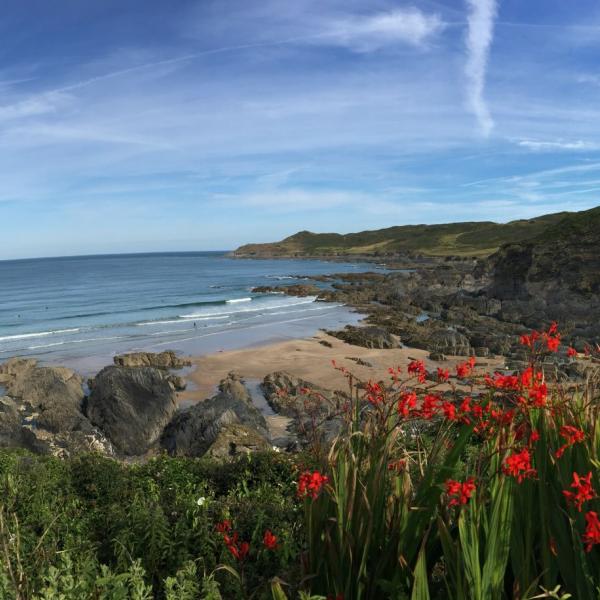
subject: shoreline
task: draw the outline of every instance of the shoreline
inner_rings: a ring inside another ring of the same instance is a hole
[[[201,402],[214,394],[219,382],[232,372],[249,381],[262,381],[266,375],[279,371],[286,371],[295,376],[327,389],[345,389],[347,385],[344,375],[333,368],[331,360],[335,360],[338,365],[345,366],[360,379],[377,381],[389,379],[388,368],[400,366],[406,373],[406,366],[412,359],[423,360],[429,371],[440,367],[452,369],[457,364],[465,360],[465,356],[450,356],[444,361],[429,360],[429,351],[405,346],[392,349],[371,349],[350,344],[320,331],[315,336],[261,344],[250,347],[190,357],[193,369],[183,376],[189,387],[178,395],[180,409]],[[478,363],[490,371],[504,367],[504,358],[495,358],[478,359]],[[357,364],[356,358],[371,365]],[[323,345],[323,341],[332,346]]]

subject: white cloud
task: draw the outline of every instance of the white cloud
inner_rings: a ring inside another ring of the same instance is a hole
[[[518,140],[518,145],[533,151],[550,151],[555,150],[580,151],[591,151],[600,149],[600,145],[596,143],[583,141],[584,140],[566,141],[562,140],[550,141],[544,141],[528,139]]]
[[[469,104],[478,121],[483,134],[489,135],[494,125],[490,112],[483,95],[489,53],[493,38],[493,29],[497,11],[496,0],[466,0],[469,8],[468,21],[468,29],[466,42],[467,48],[467,62],[465,68],[467,80],[467,92]]]
[[[0,106],[0,121],[5,121],[30,117],[56,112],[60,107],[65,105],[70,99],[68,95],[55,91],[50,91],[39,95],[4,106]]]
[[[321,41],[333,43],[359,51],[367,52],[376,50],[391,44],[404,43],[416,46],[422,46],[432,37],[443,29],[444,24],[438,14],[426,14],[415,8],[407,8],[366,16],[354,16],[333,22],[326,28]]]

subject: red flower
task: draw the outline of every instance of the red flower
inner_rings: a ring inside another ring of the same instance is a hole
[[[409,363],[408,368],[408,373],[412,375],[416,375],[420,383],[424,383],[426,380],[427,372],[423,361],[414,360]]]
[[[455,420],[456,418],[456,409],[455,405],[449,402],[444,402],[442,405],[442,411],[444,412],[444,416],[449,420]]]
[[[600,521],[597,513],[593,511],[588,511],[585,516],[586,524],[586,530],[582,538],[586,545],[585,552],[590,552],[593,545],[600,544]]]
[[[450,370],[446,369],[445,370],[438,366],[437,371],[437,376],[438,382],[446,382],[448,381],[450,376],[449,371]]]
[[[368,402],[375,406],[381,404],[384,398],[384,391],[378,383],[373,382],[371,380],[366,384],[367,398]]]
[[[263,538],[263,544],[267,550],[275,550],[278,545],[277,537],[269,530],[265,530]]]
[[[399,400],[397,408],[399,415],[406,418],[409,414],[411,409],[414,409],[417,403],[417,395],[413,392],[403,392]]]
[[[529,397],[535,407],[541,407],[545,406],[547,398],[547,387],[545,383],[539,384],[534,384],[529,391]]]
[[[446,481],[446,492],[450,499],[447,506],[451,507],[457,505],[465,505],[471,497],[476,488],[473,477],[469,477],[464,483],[450,479]]]
[[[536,470],[531,467],[531,457],[528,449],[524,448],[521,452],[512,454],[505,459],[502,469],[505,474],[516,478],[519,484],[526,478],[536,477]]]
[[[229,521],[225,521],[217,526],[217,530],[223,534],[223,540],[228,550],[236,560],[242,562],[248,554],[250,547],[248,542],[240,542],[238,532],[234,532],[229,536],[231,525]],[[219,528],[219,525],[224,525],[224,527]]]
[[[578,475],[576,472],[573,472],[573,480],[570,487],[576,490],[573,493],[564,489],[563,494],[569,503],[573,503],[581,513],[583,503],[594,498],[595,494],[591,481],[592,474],[590,471],[586,477]]]
[[[421,409],[420,414],[422,418],[427,419],[431,419],[436,413],[441,402],[441,400],[438,396],[431,394],[427,394],[423,400]]]
[[[525,335],[525,334],[520,336],[520,343],[525,346],[527,346],[533,348],[533,344],[534,345],[536,340],[540,337],[540,333],[536,331],[532,331],[530,335]]]
[[[215,527],[216,531],[220,533],[225,533],[230,531],[232,526],[231,521],[227,520],[223,520],[222,522],[218,523]]]
[[[560,336],[558,335],[554,337],[546,337],[546,344],[549,351],[553,352],[557,352],[560,345]]]
[[[456,365],[456,372],[458,378],[464,378],[470,375],[475,365],[475,358],[470,356],[469,360],[463,363]]]
[[[539,441],[540,437],[539,432],[538,434],[537,430],[532,430],[530,436],[529,440],[529,444],[530,446],[536,442]]]
[[[560,458],[563,454],[566,449],[576,443],[580,443],[585,439],[585,435],[583,431],[576,428],[575,426],[565,425],[561,427],[559,433],[567,442],[557,450],[555,454],[556,458]]]
[[[317,471],[312,472],[306,471],[300,475],[298,482],[298,497],[305,497],[309,496],[316,500],[322,488],[328,481],[328,477],[323,475]]]
[[[578,354],[577,350],[572,347],[568,347],[567,352],[567,356],[570,358],[576,357]]]

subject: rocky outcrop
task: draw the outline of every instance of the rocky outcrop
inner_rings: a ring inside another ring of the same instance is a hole
[[[238,423],[231,423],[222,427],[218,433],[216,438],[206,452],[206,456],[218,459],[227,459],[235,457],[241,454],[247,454],[259,451],[265,451],[272,448],[266,438],[254,429]]]
[[[16,403],[10,397],[0,397],[0,447],[5,448],[23,448],[41,454],[48,453],[50,449],[48,445],[37,439],[34,433],[29,429],[23,425],[23,418]]]
[[[450,355],[460,355],[462,356],[471,354],[471,348],[469,340],[466,336],[454,330],[449,329],[445,330],[434,331],[429,338],[430,342],[430,349],[435,353]]]
[[[113,444],[117,451],[125,455],[140,455],[145,453],[152,445],[158,441],[165,426],[171,419],[176,409],[175,392],[167,374],[158,369],[147,367],[130,368],[111,366],[104,368],[90,383],[90,393],[86,405],[86,413],[91,422],[102,430]]]
[[[161,446],[172,455],[200,457],[212,450],[213,454],[222,456],[230,452],[248,451],[268,447],[268,428],[264,417],[254,405],[250,394],[241,378],[231,372],[219,385],[219,393],[213,397],[176,414],[165,429],[161,439]]]
[[[108,455],[113,454],[113,448],[101,431],[92,425],[82,411],[84,394],[81,377],[69,369],[58,367],[38,367],[36,360],[12,358],[0,366],[0,378],[10,397],[4,398],[0,410],[0,445],[25,448],[38,453],[50,453],[61,456],[68,456],[85,452],[96,451]]]
[[[574,337],[578,336],[593,340],[600,339],[600,225],[600,207],[584,212],[571,215],[533,241],[505,246],[481,265],[481,270],[487,272],[491,280],[485,291],[487,296],[502,300],[502,309],[500,315],[502,319],[521,322],[529,327],[542,327],[552,320],[560,321],[562,331]]]
[[[312,441],[319,440],[324,443],[329,443],[338,435],[343,426],[343,420],[341,414],[348,399],[344,392],[325,389],[310,382],[294,376],[286,372],[276,372],[265,376],[261,387],[268,403],[275,412],[291,419],[291,423],[288,429],[294,438],[302,445]]]
[[[367,348],[386,349],[401,347],[398,339],[385,328],[376,326],[366,326],[362,327],[350,326],[346,326],[342,331],[327,331],[328,334],[338,338],[350,344]]]
[[[125,367],[151,367],[164,370],[179,369],[190,366],[192,361],[178,357],[174,351],[168,350],[160,353],[138,352],[114,356],[114,365]]]

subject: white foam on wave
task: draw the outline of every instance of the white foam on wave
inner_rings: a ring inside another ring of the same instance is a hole
[[[66,329],[40,332],[31,333],[0,337],[0,341],[5,341],[31,338],[44,337],[57,334],[78,332],[81,328],[74,328],[70,329]]]
[[[146,322],[136,323],[136,326],[149,326],[163,324],[170,324],[188,322],[186,321],[192,320],[192,317],[186,317],[182,315],[178,318],[173,320],[149,321]],[[211,316],[197,317],[196,320],[200,321],[205,320],[224,319],[229,318],[230,314],[226,314],[222,315],[217,315]]]
[[[262,311],[267,312],[276,309],[278,309],[305,304],[311,304],[316,300],[316,296],[309,296],[300,300],[299,299],[291,296],[290,300],[296,300],[298,301],[284,302],[277,302],[273,303],[269,302],[256,302],[256,307],[251,308],[239,309],[235,311],[231,309],[227,309],[226,315],[230,316],[233,314]],[[215,311],[209,313],[205,312],[201,313],[195,313],[179,315],[183,319],[191,319],[212,318],[216,315],[224,316],[223,312]]]
[[[226,303],[229,304],[240,303],[244,302],[248,302],[252,301],[252,298],[250,297],[245,297],[247,298],[231,299],[226,300]]]

